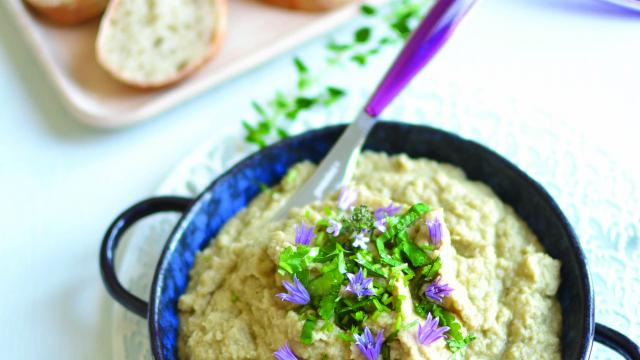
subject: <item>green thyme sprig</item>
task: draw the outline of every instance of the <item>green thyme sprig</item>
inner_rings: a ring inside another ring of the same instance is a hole
[[[366,4],[362,5],[360,9],[361,14],[368,19],[367,24],[355,30],[351,38],[342,40],[330,39],[325,46],[325,62],[319,71],[314,71],[299,57],[293,58],[293,64],[296,71],[295,87],[288,91],[279,90],[270,98],[262,102],[253,101],[252,105],[255,115],[255,120],[251,122],[246,120],[241,121],[246,132],[245,140],[262,148],[274,140],[288,137],[287,123],[296,121],[302,113],[318,107],[329,108],[346,96],[346,90],[340,87],[324,83],[326,73],[336,67],[349,64],[355,64],[360,67],[366,66],[372,58],[387,48],[402,43],[411,33],[428,7],[432,4],[433,0],[392,0],[386,5],[376,7]]]

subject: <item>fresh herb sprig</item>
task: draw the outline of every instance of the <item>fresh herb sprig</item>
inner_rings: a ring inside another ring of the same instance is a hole
[[[256,115],[254,121],[242,120],[245,131],[245,141],[263,148],[276,139],[288,137],[287,123],[295,121],[306,111],[319,107],[330,108],[346,95],[346,90],[340,87],[323,83],[326,73],[336,67],[350,63],[362,67],[366,66],[372,57],[376,56],[385,49],[401,43],[409,36],[424,13],[434,0],[392,0],[388,4],[377,7],[365,4],[360,7],[361,14],[368,19],[365,25],[356,29],[351,38],[339,40],[332,39],[327,42],[324,66],[318,71],[313,71],[299,56],[293,59],[296,75],[295,85],[288,90],[279,90],[270,98],[262,102],[252,101],[252,107]]]
[[[416,326],[416,322],[406,323],[402,315],[401,307],[405,297],[397,294],[395,287],[399,282],[408,285],[413,300],[415,314],[424,319],[429,314],[435,318],[441,327],[448,327],[446,342],[454,357],[462,356],[465,348],[475,337],[471,334],[464,336],[460,325],[453,314],[444,309],[440,303],[426,297],[422,293],[426,285],[435,283],[443,262],[435,255],[433,246],[418,246],[409,236],[409,229],[430,210],[428,206],[418,203],[399,215],[379,216],[378,212],[386,208],[378,209],[375,214],[365,205],[356,206],[347,211],[325,210],[327,217],[317,222],[314,227],[316,235],[314,242],[304,246],[291,246],[284,249],[280,256],[278,267],[280,273],[298,279],[310,296],[297,310],[303,323],[300,340],[303,344],[310,344],[321,320],[325,324],[318,328],[322,331],[333,331],[335,324],[340,330],[338,337],[345,341],[354,342],[354,335],[362,332],[369,320],[374,321],[383,313],[395,312],[396,323],[391,333],[384,339],[381,354],[385,360],[390,354],[389,343],[395,340],[400,329]],[[375,246],[362,248],[355,246],[354,236],[365,233]],[[383,219],[383,230],[375,224]],[[338,227],[335,219],[341,219]],[[394,209],[391,204],[387,209]]]

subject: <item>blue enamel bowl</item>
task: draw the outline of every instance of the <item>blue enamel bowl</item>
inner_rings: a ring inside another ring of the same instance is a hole
[[[100,265],[104,283],[111,296],[129,310],[148,320],[151,349],[156,359],[176,359],[179,321],[176,302],[186,289],[196,253],[209,244],[224,224],[251,201],[260,191],[260,184],[276,184],[293,164],[305,160],[320,162],[344,129],[342,125],[312,131],[287,139],[260,151],[243,160],[213,182],[196,199],[177,197],[156,197],[139,202],[119,215],[108,230],[103,241],[100,254]],[[595,323],[592,285],[584,254],[571,226],[553,199],[542,187],[514,165],[486,147],[447,132],[429,127],[390,122],[381,122],[376,125],[365,144],[366,149],[394,154],[405,153],[412,157],[425,157],[461,167],[470,179],[483,181],[506,203],[511,205],[536,234],[549,254],[562,262],[561,274],[562,283],[557,296],[562,306],[563,320],[561,336],[563,359],[588,359],[594,340],[609,346],[628,359],[640,359],[640,349],[629,338],[605,326]],[[156,268],[148,303],[127,291],[117,279],[113,265],[115,253],[121,236],[135,222],[151,214],[171,211],[183,214],[166,243]]]

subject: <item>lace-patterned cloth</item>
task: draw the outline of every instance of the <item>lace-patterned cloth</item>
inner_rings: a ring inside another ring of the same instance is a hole
[[[531,107],[512,98],[491,96],[450,84],[430,84],[428,89],[411,89],[410,93],[399,98],[382,118],[433,125],[487,145],[515,163],[544,185],[555,198],[572,223],[588,256],[595,289],[596,321],[609,325],[640,342],[640,192],[640,181],[610,159],[605,152],[592,146],[581,132],[562,119],[555,118],[540,108]],[[241,128],[238,124],[218,134],[187,157],[166,180],[156,193],[193,196],[199,193],[211,180],[256,148],[243,143]],[[119,269],[123,282],[143,299],[148,297],[151,276],[162,244],[175,222],[176,216],[158,215],[142,223],[134,229],[119,251],[124,254]],[[151,359],[146,321],[113,304],[113,341],[114,359]],[[313,112],[291,126],[290,132],[295,133],[351,119],[368,95],[364,86],[362,91],[350,97],[333,110]],[[595,344],[592,359],[617,359],[613,352]]]

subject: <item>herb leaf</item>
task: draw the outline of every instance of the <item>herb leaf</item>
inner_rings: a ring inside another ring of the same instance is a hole
[[[339,287],[344,279],[344,277],[337,268],[327,272],[312,280],[309,285],[309,291],[312,297],[322,298],[332,293],[337,285]]]
[[[295,57],[294,59],[294,63],[297,70],[299,74],[305,74],[309,72],[309,69],[299,57]]]
[[[368,41],[371,35],[371,28],[367,27],[362,27],[355,32],[354,37],[355,42],[360,43],[364,43]]]
[[[300,340],[303,344],[307,344],[308,345],[312,343],[313,337],[313,331],[315,327],[317,319],[310,317],[305,322],[302,329],[301,334]]]
[[[306,284],[309,276],[308,266],[318,253],[318,249],[306,246],[301,246],[299,247],[288,247],[281,253],[278,265],[279,269],[292,275],[297,275],[298,279],[304,284]]]
[[[373,6],[367,4],[363,4],[360,8],[360,12],[364,15],[371,16],[371,15],[375,15],[377,11]]]
[[[452,359],[463,359],[464,357],[465,349],[467,345],[477,338],[474,336],[476,335],[470,334],[465,337],[461,339],[448,339],[447,344],[449,348],[453,353],[452,355]]]

